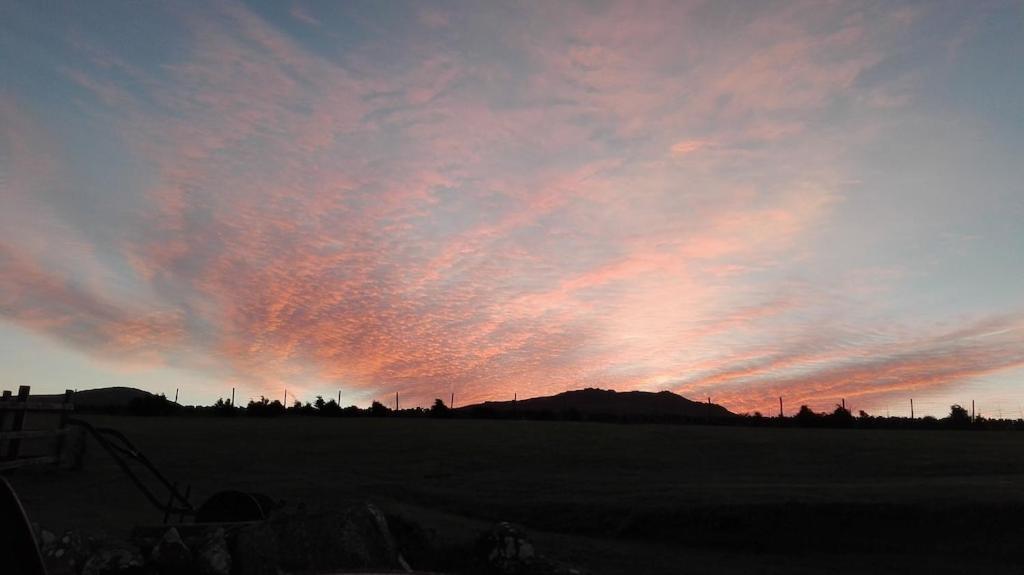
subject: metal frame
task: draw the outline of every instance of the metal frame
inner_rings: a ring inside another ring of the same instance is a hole
[[[186,516],[195,516],[196,510],[189,500],[191,486],[187,485],[184,494],[178,490],[177,483],[173,483],[166,478],[145,455],[120,432],[114,429],[94,426],[86,421],[75,418],[68,418],[67,423],[84,429],[111,455],[116,463],[153,506],[164,513],[164,524],[173,515],[179,515],[179,521],[183,521]],[[167,502],[163,503],[152,490],[129,465],[129,461],[135,461],[144,467],[166,490],[168,494]]]

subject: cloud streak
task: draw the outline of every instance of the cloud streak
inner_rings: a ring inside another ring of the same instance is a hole
[[[862,305],[869,300],[833,279],[806,279],[802,270],[830,257],[815,242],[843,211],[850,175],[845,140],[836,137],[834,116],[856,104],[868,110],[877,85],[849,98],[884,61],[884,45],[912,25],[916,14],[840,7],[727,14],[708,4],[613,4],[604,10],[550,4],[459,13],[436,7],[360,29],[360,41],[338,51],[328,12],[296,2],[278,19],[232,2],[166,14],[174,51],[145,57],[107,47],[111,39],[84,33],[54,71],[112,137],[121,172],[78,181],[76,151],[44,144],[61,135],[24,99],[3,98],[5,124],[4,203],[22,213],[45,213],[91,186],[100,206],[122,204],[121,210],[61,211],[0,242],[0,311],[5,319],[104,358],[189,368],[266,393],[285,385],[300,394],[339,387],[368,397],[398,391],[423,404],[453,389],[466,401],[595,385],[710,393],[743,410],[781,393],[810,402],[837,395],[879,397],[911,387],[941,387],[1020,367],[1023,337],[1017,312],[991,315],[999,333],[981,334],[985,322],[945,331],[923,321],[896,347],[872,339],[879,326],[854,312],[836,312],[835,293]],[[735,30],[728,43],[705,37],[709,24]],[[101,242],[82,229],[109,227]],[[118,197],[98,184],[128,190]]]

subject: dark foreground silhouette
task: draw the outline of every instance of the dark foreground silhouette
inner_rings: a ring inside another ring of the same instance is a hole
[[[453,419],[510,419],[552,421],[584,421],[614,423],[708,424],[734,426],[879,429],[1024,430],[1024,420],[974,417],[961,405],[952,405],[948,416],[941,418],[927,416],[915,418],[876,416],[860,410],[856,415],[840,404],[828,413],[815,412],[805,405],[791,416],[765,416],[758,412],[751,414],[736,414],[717,404],[693,401],[670,392],[615,391],[590,388],[565,392],[552,396],[531,398],[515,401],[491,401],[451,409],[443,400],[437,398],[429,408],[415,407],[396,410],[375,400],[366,409],[354,406],[341,407],[334,399],[326,400],[320,395],[312,402],[294,402],[289,406],[263,396],[244,405],[233,405],[230,399],[220,398],[211,406],[183,406],[172,401],[162,394],[157,395],[133,388],[116,387],[79,391],[73,396],[77,412],[145,416],[184,415],[230,417],[276,417],[280,416],[430,418]],[[34,396],[40,399],[56,400],[58,396]]]

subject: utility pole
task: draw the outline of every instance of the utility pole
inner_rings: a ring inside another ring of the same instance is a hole
[[[231,406],[234,407],[235,405],[235,387],[233,387],[232,390],[231,402]]]
[[[284,396],[283,403],[284,407],[287,408],[287,389],[285,388],[284,392]]]
[[[911,397],[910,402],[910,418],[913,419],[914,419],[914,411],[913,400]]]
[[[841,401],[842,408],[845,412],[846,409],[845,398],[842,398]]]
[[[975,420],[975,400],[972,399],[972,401],[971,406],[972,404],[971,413],[971,421],[974,422]]]
[[[396,392],[395,395],[395,411],[397,412],[399,409],[399,405],[398,392]]]
[[[176,388],[175,393],[175,397],[174,402],[177,403],[178,403],[179,390],[180,389]]]
[[[779,415],[780,419],[784,417],[783,403],[783,399],[780,395],[779,400]]]
[[[451,394],[449,407],[451,408],[449,409],[454,409],[455,405],[454,404],[454,393],[452,392]]]
[[[338,392],[338,396],[337,401],[338,406],[340,407],[341,394],[341,390],[339,388]]]

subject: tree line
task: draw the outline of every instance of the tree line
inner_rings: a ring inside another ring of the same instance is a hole
[[[947,416],[940,418],[929,416],[913,418],[872,415],[862,410],[855,415],[843,405],[837,405],[832,412],[816,412],[804,405],[792,416],[765,416],[759,412],[725,417],[706,417],[663,414],[639,414],[621,415],[583,412],[575,408],[520,411],[479,406],[454,410],[437,398],[429,408],[415,407],[397,410],[374,400],[367,409],[352,405],[342,407],[333,399],[326,400],[320,395],[312,402],[295,401],[287,407],[280,400],[271,400],[263,396],[244,405],[233,405],[230,399],[220,398],[210,406],[182,406],[160,394],[134,398],[127,406],[82,408],[78,411],[147,416],[188,415],[205,415],[221,417],[335,417],[339,418],[372,417],[491,419],[516,419],[550,421],[586,421],[612,423],[704,424],[738,426],[826,428],[899,429],[1024,429],[1024,419],[997,419],[971,415],[967,409],[957,404],[952,405]]]

